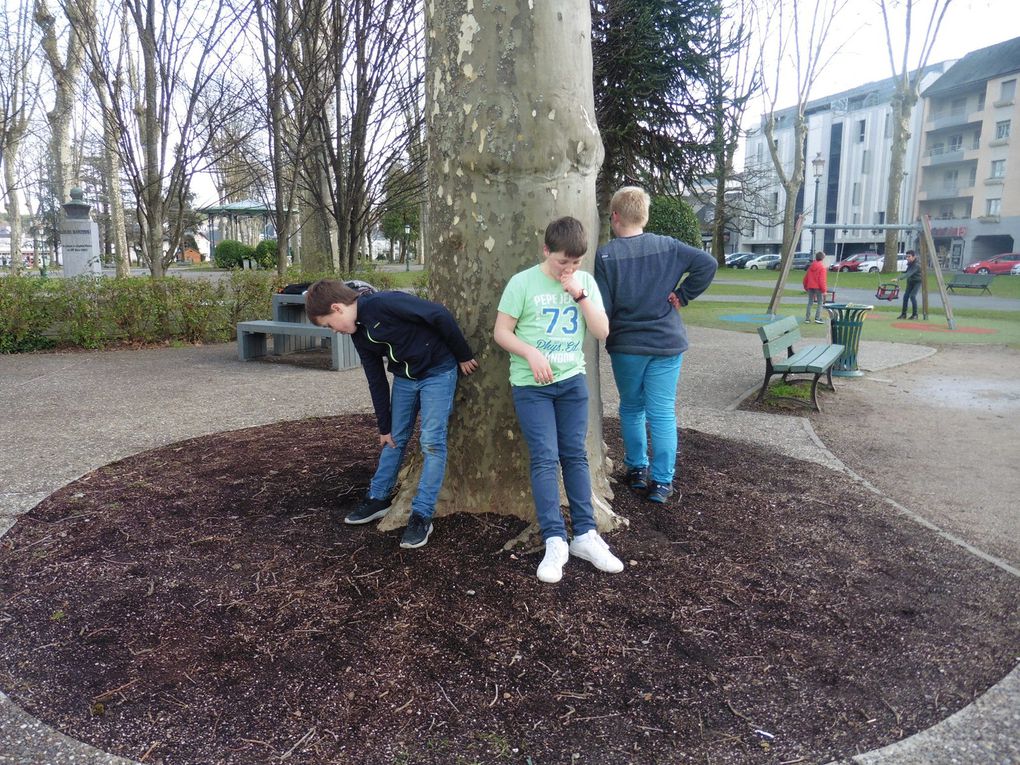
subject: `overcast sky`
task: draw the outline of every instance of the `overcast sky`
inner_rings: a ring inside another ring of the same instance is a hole
[[[839,17],[839,23],[830,37],[833,46],[847,40],[832,60],[825,66],[810,94],[812,100],[892,76],[878,0],[849,0],[848,6]],[[939,32],[929,63],[962,58],[966,53],[1020,36],[1020,26],[1016,0],[952,0]],[[914,20],[917,30],[911,44],[910,66],[916,65],[922,33],[920,27],[930,16],[931,0],[915,0]],[[779,64],[785,80],[780,85],[779,109],[796,103],[796,75],[789,63]],[[760,104],[757,108],[748,111],[746,126],[757,125],[764,105]]]

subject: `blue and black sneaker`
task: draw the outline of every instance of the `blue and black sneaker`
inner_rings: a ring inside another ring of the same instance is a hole
[[[630,489],[636,492],[644,492],[648,487],[648,467],[635,467],[628,470],[624,478],[624,480]]]
[[[391,507],[393,496],[382,499],[378,499],[367,495],[356,509],[347,515],[344,519],[345,523],[351,525],[358,525],[368,523],[385,515]]]
[[[423,547],[427,542],[429,537],[433,530],[433,525],[430,519],[427,519],[420,515],[412,513],[409,519],[400,543],[400,547],[406,549],[413,549]]]
[[[647,496],[648,500],[662,505],[674,495],[674,490],[672,484],[660,483],[651,480],[649,490]]]

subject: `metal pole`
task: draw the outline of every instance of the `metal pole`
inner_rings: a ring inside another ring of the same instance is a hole
[[[815,179],[814,188],[813,223],[817,224],[818,193],[820,176],[816,174]],[[817,250],[816,244],[817,230],[812,228],[811,250],[812,258]]]

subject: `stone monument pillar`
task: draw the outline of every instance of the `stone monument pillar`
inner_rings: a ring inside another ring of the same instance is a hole
[[[68,278],[86,275],[98,276],[102,274],[100,257],[98,225],[89,218],[90,206],[83,201],[84,194],[80,188],[71,188],[70,193],[71,200],[63,205],[65,215],[60,227],[60,236],[63,259],[63,277]]]

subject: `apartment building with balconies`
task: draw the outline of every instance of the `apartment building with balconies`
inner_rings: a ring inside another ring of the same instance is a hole
[[[803,214],[805,224],[819,223],[864,225],[884,224],[892,141],[891,100],[895,91],[895,80],[891,78],[811,101],[804,108],[808,128],[805,156],[805,180],[796,202],[796,214]],[[774,226],[761,220],[747,223],[740,249],[757,252],[779,252],[782,239],[781,215],[785,197],[769,154],[763,123],[748,136],[744,168],[767,180],[763,198],[772,201],[776,215]],[[837,260],[860,251],[884,251],[884,231],[877,229],[835,229],[820,231],[803,231],[796,250],[806,251],[822,250]],[[913,174],[919,156],[922,110],[917,106],[912,113],[904,166],[907,172],[901,194],[900,221],[908,222],[916,219]],[[786,173],[792,172],[795,148],[794,133],[795,107],[776,112],[775,142]],[[921,75],[922,88],[929,85],[951,66],[948,62],[928,66]],[[900,250],[916,245],[911,237],[903,235]]]
[[[914,187],[917,206],[913,216],[930,215],[935,246],[943,265],[954,269],[999,253],[1020,251],[1020,137],[1016,133],[1020,116],[1017,98],[1017,81],[1020,77],[1020,37],[966,54],[932,85],[922,90],[923,123],[921,149]]]

